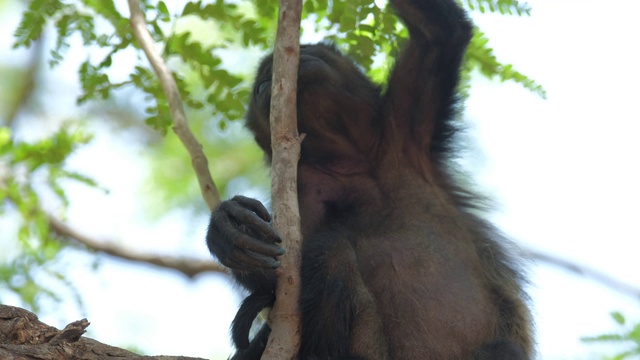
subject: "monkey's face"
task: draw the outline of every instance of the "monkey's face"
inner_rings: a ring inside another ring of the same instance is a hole
[[[327,167],[343,167],[366,161],[370,157],[378,143],[380,127],[380,90],[347,58],[338,52],[333,46],[320,44],[301,46],[299,71],[298,76],[297,113],[299,133],[306,135],[302,145],[301,161]],[[247,117],[247,125],[253,132],[258,143],[270,158],[271,148],[269,121],[271,91],[272,55],[263,60],[254,84],[253,94]]]

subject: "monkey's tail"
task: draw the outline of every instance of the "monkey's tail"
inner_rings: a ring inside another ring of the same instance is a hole
[[[263,309],[273,306],[275,299],[275,294],[271,291],[256,291],[244,299],[232,323],[232,339],[237,349],[247,349],[249,346],[249,333],[254,320]]]

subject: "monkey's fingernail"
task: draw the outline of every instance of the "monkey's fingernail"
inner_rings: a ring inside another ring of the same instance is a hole
[[[286,249],[284,248],[279,248],[276,254],[277,255],[279,256],[284,254],[286,253]]]

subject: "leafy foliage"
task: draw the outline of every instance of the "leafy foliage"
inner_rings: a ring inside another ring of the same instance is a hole
[[[640,322],[633,325],[628,324],[623,314],[615,312],[611,314],[612,319],[621,327],[620,333],[607,334],[591,337],[586,337],[581,340],[585,342],[598,343],[618,343],[630,349],[620,353],[611,357],[608,356],[603,359],[610,360],[620,360],[640,357]]]
[[[488,39],[481,31],[477,30],[474,34],[473,38],[467,50],[465,67],[470,71],[475,69],[479,70],[482,74],[489,78],[498,78],[502,81],[514,81],[520,84],[526,88],[542,97],[546,97],[546,93],[542,87],[533,80],[521,73],[515,70],[512,65],[499,62],[494,54],[492,49],[488,47]]]
[[[188,1],[178,14],[171,14],[164,1],[151,2],[146,0],[143,4],[153,38],[160,44],[164,44],[164,55],[167,62],[180,61],[180,74],[190,71],[197,73],[205,91],[211,94],[203,101],[194,99],[184,83],[179,89],[188,107],[199,110],[209,106],[212,114],[231,122],[242,117],[248,92],[242,76],[232,74],[224,62],[216,53],[216,49],[256,47],[263,51],[269,47],[274,32],[277,10],[275,1],[235,2],[220,0],[210,3],[199,1]],[[170,125],[168,107],[156,78],[146,63],[142,62],[131,70],[127,82],[112,83],[107,72],[114,65],[113,58],[117,53],[136,46],[132,41],[127,18],[120,14],[112,1],[85,0],[81,1],[36,0],[31,2],[15,34],[15,46],[28,46],[41,36],[47,20],[52,22],[57,32],[57,42],[51,53],[51,64],[55,65],[61,60],[69,46],[69,39],[76,34],[80,35],[84,46],[103,48],[108,52],[99,62],[85,61],[79,70],[83,93],[78,99],[79,103],[97,99],[107,99],[115,90],[131,84],[148,95],[147,99],[155,103],[146,108],[147,124],[164,133]],[[389,55],[393,56],[408,33],[392,13],[372,0],[340,1],[309,0],[304,3],[303,17],[315,24],[314,31],[326,34],[326,39],[340,45],[352,58],[377,79],[382,79],[389,68]],[[514,81],[543,97],[545,92],[540,86],[508,64],[501,64],[488,46],[488,39],[478,30],[467,53],[468,69],[479,69],[483,75],[498,78],[503,81]],[[191,32],[171,33],[163,24],[175,22],[195,16],[205,22],[214,22],[220,29],[215,44],[205,44],[193,39]],[[504,14],[529,15],[530,7],[515,0],[469,0],[464,3],[471,10],[498,12]],[[374,59],[387,59],[374,66]],[[185,80],[181,75],[176,74],[178,81]]]
[[[482,13],[486,13],[487,7],[491,13],[498,12],[503,15],[513,15],[514,13],[519,16],[526,15],[530,15],[531,10],[530,6],[526,3],[523,4],[516,0],[467,0],[465,5],[471,10],[477,10]]]
[[[30,143],[15,141],[9,127],[0,127],[0,167],[3,171],[0,176],[0,204],[12,204],[20,218],[17,234],[18,246],[22,252],[22,256],[6,258],[0,265],[0,282],[19,295],[23,302],[36,310],[38,306],[38,295],[56,299],[55,292],[51,290],[51,282],[35,281],[34,270],[55,260],[63,244],[55,239],[49,228],[48,214],[42,209],[40,201],[41,192],[35,190],[43,183],[65,207],[69,202],[61,183],[66,180],[78,181],[91,186],[97,186],[95,181],[79,173],[67,170],[64,166],[65,160],[77,147],[90,141],[91,137],[80,129],[72,129],[65,124],[55,133],[41,140]],[[50,268],[47,273],[64,284],[64,277]],[[0,213],[8,207],[2,206]]]

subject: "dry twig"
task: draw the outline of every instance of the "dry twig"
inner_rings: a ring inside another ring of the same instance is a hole
[[[178,271],[191,278],[201,273],[212,272],[226,273],[223,266],[210,260],[204,260],[185,257],[178,257],[159,255],[154,255],[146,253],[136,252],[111,242],[96,240],[89,237],[68,226],[52,216],[49,216],[49,226],[59,236],[72,239],[86,246],[93,251],[100,252],[122,259],[155,265],[161,267]]]
[[[558,257],[551,255],[551,254],[529,249],[528,252],[533,259],[561,269],[593,280],[613,290],[630,296],[636,299],[640,300],[640,289],[629,284],[621,281],[599,270]]]

